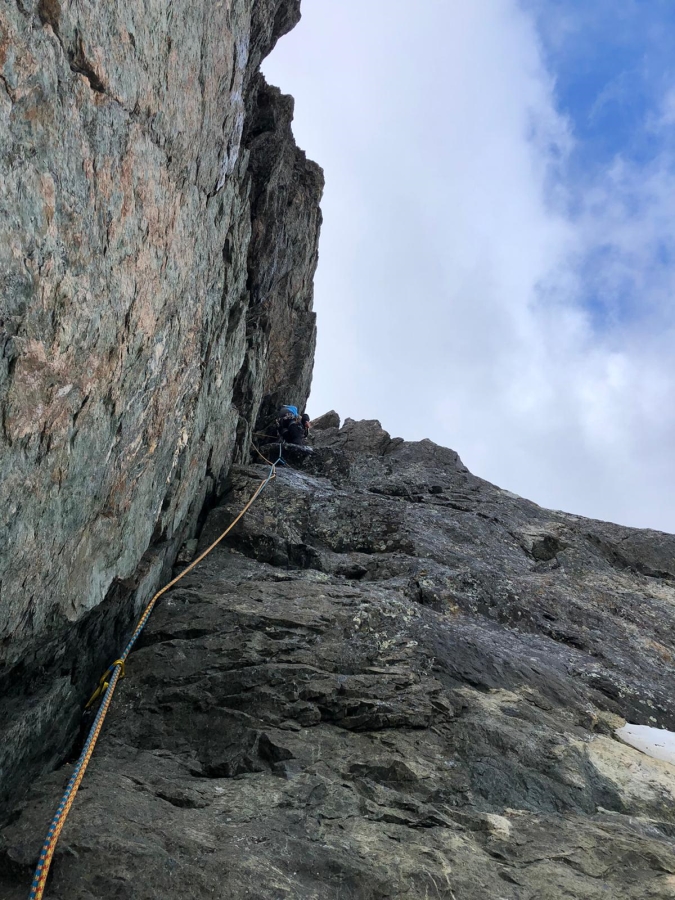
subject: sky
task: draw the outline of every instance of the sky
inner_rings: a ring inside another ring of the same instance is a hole
[[[413,441],[426,437],[456,450],[473,473],[546,507],[634,526],[675,532],[675,164],[675,4],[668,0],[402,0],[302,0],[303,19],[262,65],[267,79],[295,97],[294,131],[298,144],[325,169],[324,220],[314,294],[319,333],[309,413],[314,417],[334,407],[343,418],[378,418],[390,433]]]

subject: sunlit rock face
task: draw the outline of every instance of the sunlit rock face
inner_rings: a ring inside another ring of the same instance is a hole
[[[262,58],[299,18],[299,0],[178,0],[171,2],[80,3],[73,0],[11,0],[0,5],[0,639],[0,805],[36,772],[58,761],[71,736],[93,672],[107,665],[138,605],[166,575],[182,542],[193,534],[204,505],[217,489],[235,456],[244,454],[262,401],[272,404],[279,393],[301,406],[309,393],[315,330],[311,295],[320,220],[321,171],[296,147],[291,134],[292,100],[265,84],[257,69]]]
[[[675,887],[675,768],[614,738],[625,719],[674,729],[675,537],[610,525],[543,509],[472,476],[452,449],[392,439],[376,422],[347,422],[340,429],[334,412],[313,435],[314,451],[280,472],[229,538],[162,600],[130,660],[83,791],[74,807],[54,862],[53,898],[290,898],[304,900],[415,898],[577,900],[671,898]],[[0,836],[0,895],[22,900],[45,827],[72,768],[69,763],[36,783]],[[199,542],[203,549],[229,524],[267,472],[265,465],[234,465],[223,496],[206,518]]]

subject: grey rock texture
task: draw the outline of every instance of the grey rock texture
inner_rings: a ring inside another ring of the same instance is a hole
[[[48,895],[53,900],[105,898],[305,898],[315,900],[409,898],[540,900],[625,898],[661,900],[675,896],[675,768],[620,743],[613,730],[623,719],[675,728],[672,655],[675,642],[675,536],[632,530],[543,509],[470,475],[455,452],[426,441],[411,444],[392,438],[375,423],[347,420],[341,429],[329,426],[314,433],[314,453],[299,470],[284,469],[223,546],[162,600],[130,662],[90,771],[59,845]],[[71,769],[67,765],[36,782],[0,838],[0,894],[8,900],[23,897],[46,825]],[[266,472],[264,465],[235,466],[221,504],[210,511],[199,540],[202,548],[223,530]]]
[[[292,100],[266,85],[257,69],[262,58],[299,18],[299,0],[175,0],[171,2],[82,3],[75,0],[8,0],[0,5],[0,526],[0,806],[37,772],[62,759],[93,674],[106,664],[139,607],[167,575],[182,543],[193,536],[203,507],[218,491],[235,455],[244,455],[262,403],[273,403],[279,392],[301,406],[309,393],[315,329],[311,292],[320,220],[321,171],[295,145],[291,132]]]
[[[325,430],[331,428],[340,428],[340,418],[337,412],[332,410],[311,421],[311,427],[316,431]]]

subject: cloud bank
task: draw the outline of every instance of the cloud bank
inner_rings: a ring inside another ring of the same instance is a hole
[[[278,47],[265,65],[268,78],[296,97],[295,133],[300,144],[326,168],[325,220],[316,285],[319,340],[310,410],[314,415],[334,406],[343,416],[379,418],[387,429],[409,439],[427,437],[456,449],[474,473],[546,506],[632,525],[675,531],[674,287],[675,275],[675,80],[654,85],[659,101],[640,112],[650,153],[623,153],[617,128],[610,151],[571,103],[566,109],[560,82],[566,58],[563,37],[585,32],[571,2],[555,48],[540,24],[544,4],[522,5],[513,0],[473,0],[469,5],[423,0],[413,6],[402,0],[343,0],[338,4],[304,0],[302,23]],[[604,102],[602,85],[586,105],[597,117]]]

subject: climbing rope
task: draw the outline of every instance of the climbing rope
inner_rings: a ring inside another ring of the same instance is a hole
[[[262,460],[266,462],[267,464],[272,465],[272,464],[262,453],[254,444],[251,444],[252,448]],[[278,462],[281,460],[281,456],[280,456]],[[280,449],[281,451],[281,446]]]
[[[28,900],[42,900],[48,874],[58,840],[90,760],[118,682],[124,675],[125,663],[130,652],[146,624],[158,599],[198,565],[226,536],[242,518],[272,479],[276,478],[276,465],[283,461],[280,456],[270,467],[269,473],[234,520],[214,542],[184,570],[154,595],[144,610],[128,643],[120,657],[102,675],[98,686],[85,707],[89,708],[102,696],[102,701],[65,791],[50,826],[40,854]]]
[[[251,444],[252,448],[263,461],[269,465],[275,465],[281,464],[285,467],[289,467],[287,461],[283,459],[282,450],[283,452],[283,442],[279,442],[279,455],[276,463],[272,464],[262,453],[255,444]]]

